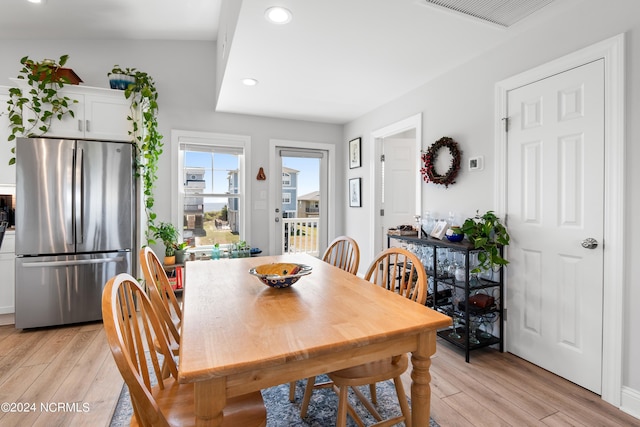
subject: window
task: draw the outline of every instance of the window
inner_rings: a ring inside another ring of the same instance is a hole
[[[283,205],[287,205],[291,203],[291,194],[287,192],[283,192],[282,195],[282,201]]]
[[[282,185],[285,186],[291,186],[291,176],[289,173],[283,172],[282,175]]]
[[[197,247],[203,246],[207,247],[217,243],[221,245],[245,240],[244,225],[244,210],[245,198],[243,180],[244,148],[231,143],[227,144],[212,141],[186,140],[179,143],[179,170],[181,182],[179,190],[182,202],[180,206],[181,210],[178,214],[182,223],[182,238]]]

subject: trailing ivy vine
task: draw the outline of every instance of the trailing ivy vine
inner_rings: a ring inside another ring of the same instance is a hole
[[[22,67],[17,78],[26,82],[30,89],[26,90],[19,87],[9,88],[8,115],[11,132],[8,138],[9,142],[14,141],[17,136],[42,136],[48,132],[53,118],[61,120],[66,116],[75,117],[71,105],[79,101],[60,95],[58,91],[66,84],[70,83],[66,77],[58,75],[58,70],[66,64],[69,55],[62,55],[57,63],[52,60],[34,61],[27,56],[23,57],[20,61]],[[9,165],[13,165],[16,157],[10,157]],[[11,147],[11,152],[15,155],[15,147]]]
[[[141,177],[143,185],[143,195],[147,226],[145,234],[147,245],[156,244],[153,238],[157,231],[156,221],[156,214],[153,210],[154,202],[154,186],[157,179],[158,162],[163,150],[162,136],[159,132],[157,119],[158,109],[158,95],[153,78],[148,74],[133,68],[122,69],[116,64],[110,74],[122,74],[134,77],[134,82],[129,84],[124,91],[125,97],[131,100],[131,115],[126,118],[132,123],[130,134],[136,147],[136,170],[137,176]],[[142,120],[139,120],[138,112],[142,115]]]

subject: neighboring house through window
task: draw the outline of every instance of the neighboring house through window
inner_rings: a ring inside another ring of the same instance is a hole
[[[299,171],[291,168],[283,167],[282,178],[282,210],[284,218],[295,218],[297,214],[297,176]]]

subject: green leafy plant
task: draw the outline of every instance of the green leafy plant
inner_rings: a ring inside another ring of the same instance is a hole
[[[174,244],[174,249],[177,251],[181,251],[186,249],[189,247],[189,243],[187,242],[181,242],[183,243],[178,243]]]
[[[148,244],[156,243],[151,237],[156,233],[156,215],[153,208],[155,202],[153,192],[157,176],[159,158],[163,151],[162,135],[159,133],[157,117],[158,113],[158,95],[153,78],[148,74],[133,68],[123,68],[116,64],[108,74],[120,74],[133,77],[133,81],[124,90],[125,97],[131,101],[131,115],[127,117],[132,125],[129,132],[137,148],[136,163],[137,175],[142,178],[144,204],[147,221],[146,239]],[[142,117],[138,117],[138,111]]]
[[[51,123],[54,118],[60,120],[67,116],[74,117],[74,113],[70,106],[78,101],[62,95],[58,91],[71,82],[65,77],[58,74],[58,70],[68,61],[68,55],[62,55],[57,62],[46,59],[40,62],[34,61],[27,56],[23,57],[20,61],[22,67],[17,78],[24,81],[30,88],[26,90],[20,87],[13,87],[9,89],[8,111],[9,125],[11,132],[8,138],[10,142],[15,140],[17,136],[40,136],[46,134],[51,127]],[[13,165],[15,161],[15,156],[9,159],[9,165]],[[15,155],[15,147],[11,147],[11,152]]]
[[[488,211],[481,216],[478,211],[474,218],[467,218],[462,225],[462,229],[469,241],[473,244],[475,249],[482,249],[478,254],[478,260],[479,264],[471,272],[478,273],[491,269],[495,270],[508,264],[508,261],[500,255],[500,248],[508,245],[510,241],[510,237],[505,226],[500,221],[493,211]]]
[[[179,235],[178,231],[175,226],[171,223],[162,222],[156,226],[154,230],[154,236],[162,241],[165,247],[165,256],[169,257],[175,255],[175,252]]]

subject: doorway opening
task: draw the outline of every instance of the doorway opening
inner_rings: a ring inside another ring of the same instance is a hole
[[[374,201],[374,208],[371,212],[372,217],[370,222],[373,226],[373,243],[370,247],[368,256],[373,259],[374,255],[386,247],[386,234],[389,227],[406,223],[413,224],[416,215],[420,215],[421,207],[420,162],[420,153],[422,137],[422,117],[421,113],[372,132],[372,139],[374,146],[369,164],[376,165],[371,168],[371,180],[374,184],[371,188],[370,199]]]

